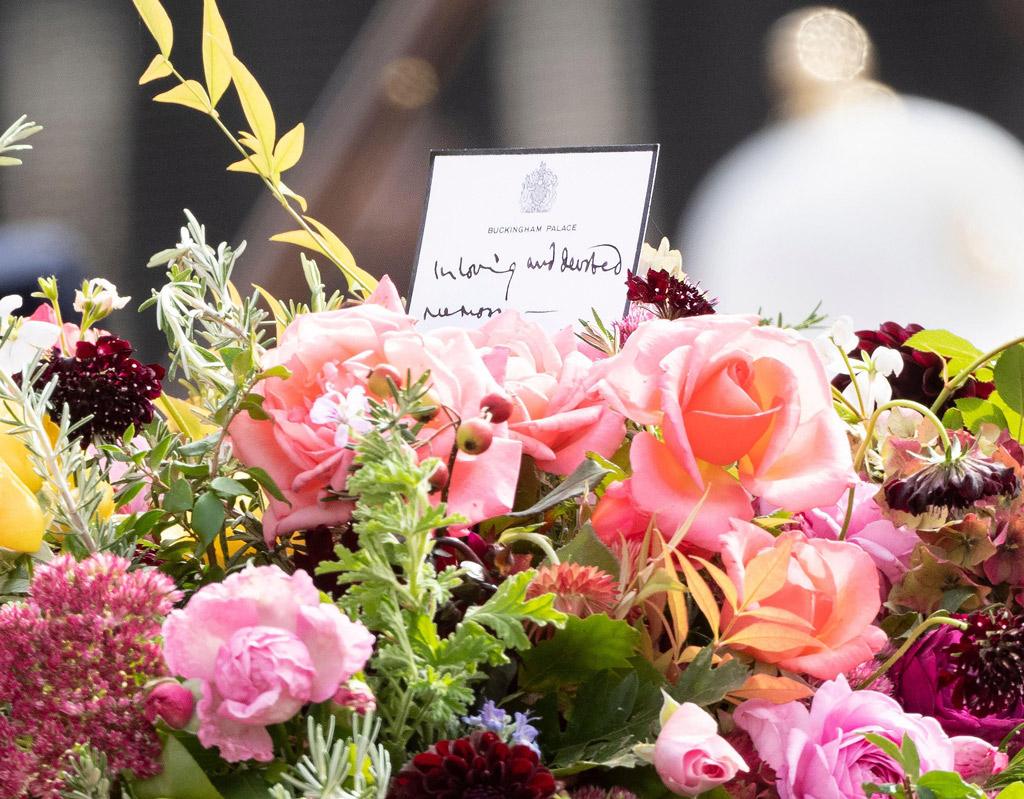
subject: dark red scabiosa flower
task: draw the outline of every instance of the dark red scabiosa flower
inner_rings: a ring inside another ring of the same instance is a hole
[[[540,763],[538,756],[530,747],[523,745],[509,746],[491,731],[477,731],[467,738],[440,741],[411,759],[394,778],[388,795],[389,799],[548,799],[555,794],[556,784],[551,772]]]
[[[956,616],[969,624],[965,632],[950,626],[941,626],[926,634],[910,648],[889,672],[894,686],[893,695],[907,711],[935,717],[949,735],[975,735],[996,745],[1019,724],[1024,723],[1024,681],[1020,678],[1024,667],[1024,616],[1004,609],[997,609]],[[1024,737],[1018,735],[1011,746],[1011,752],[1019,749]]]
[[[931,508],[946,508],[952,510],[964,510],[983,500],[1001,498],[1012,499],[1020,493],[1021,484],[1013,468],[996,463],[988,459],[968,454],[954,454],[951,458],[942,454],[923,468],[907,477],[894,480],[884,486],[885,499],[890,508],[918,515]]]
[[[647,305],[661,318],[672,319],[711,314],[715,313],[716,299],[710,297],[696,284],[689,282],[687,278],[680,279],[663,270],[651,269],[643,276],[632,274],[627,276],[628,299],[632,302]]]
[[[85,445],[95,438],[105,439],[120,437],[131,423],[140,426],[152,421],[154,413],[153,400],[161,396],[164,368],[158,364],[145,365],[131,357],[132,347],[129,342],[112,335],[103,335],[96,342],[78,341],[74,356],[64,357],[54,349],[38,382],[41,387],[56,378],[56,384],[50,399],[50,409],[55,416],[60,414],[63,404],[68,406],[71,422],[75,423],[87,417],[93,417],[75,432]]]
[[[883,323],[878,330],[862,330],[855,332],[859,340],[858,348],[848,354],[852,357],[858,357],[861,351],[870,355],[879,347],[886,347],[898,351],[903,359],[903,367],[899,374],[888,377],[894,399],[909,399],[930,407],[943,389],[943,358],[937,354],[919,351],[904,345],[910,337],[924,329],[920,324],[903,325],[890,321]],[[951,396],[947,408],[956,399],[970,397],[987,398],[994,389],[994,384],[970,379]],[[832,383],[841,390],[845,389],[850,381],[849,375],[838,375]]]

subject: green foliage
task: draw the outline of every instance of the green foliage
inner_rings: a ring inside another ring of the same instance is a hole
[[[1019,414],[1024,414],[1024,345],[1018,344],[1003,351],[996,362],[994,369],[994,377],[996,389],[1007,405]]]
[[[567,544],[556,552],[562,562],[570,562],[585,565],[594,566],[611,575],[618,575],[620,568],[620,564],[615,556],[596,535],[591,525],[587,524],[581,528]]]
[[[942,329],[922,330],[913,335],[905,342],[905,346],[921,351],[934,353],[948,360],[947,371],[950,377],[968,366],[983,354],[978,348],[965,339],[947,330]]]
[[[596,614],[583,619],[571,616],[562,630],[523,653],[519,687],[528,691],[543,692],[584,682],[600,672],[608,670],[628,669],[640,638],[640,633],[623,620],[614,620],[603,614]]]
[[[136,782],[132,785],[132,795],[138,799],[223,799],[222,795],[209,780],[204,771],[177,737],[168,734],[164,739],[164,743],[161,758],[162,772],[147,780]]]
[[[687,667],[678,681],[668,692],[679,703],[690,702],[705,707],[718,703],[728,693],[742,686],[749,674],[749,668],[737,659],[732,659],[714,668],[712,664],[713,647],[709,646],[702,649]]]
[[[474,703],[473,684],[485,677],[484,668],[509,662],[505,649],[529,646],[522,623],[561,625],[566,617],[553,609],[551,594],[527,600],[526,590],[533,573],[528,571],[508,578],[485,604],[470,609],[452,631],[442,636],[435,619],[463,578],[456,568],[437,572],[433,563],[434,531],[463,521],[447,514],[444,505],[431,503],[429,479],[439,461],[431,457],[421,462],[408,442],[412,433],[399,422],[425,387],[416,383],[408,389],[393,387],[396,407],[374,406],[375,429],[363,436],[356,450],[356,470],[348,480],[347,490],[357,498],[354,516],[359,545],[356,551],[338,546],[335,561],[320,565],[319,573],[337,574],[340,583],[349,586],[339,603],[354,618],[358,618],[379,636],[368,671],[385,729],[384,742],[397,759],[457,730],[457,721]]]

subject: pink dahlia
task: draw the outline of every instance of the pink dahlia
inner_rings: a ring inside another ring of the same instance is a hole
[[[160,741],[141,710],[145,682],[165,674],[159,644],[160,624],[179,596],[171,579],[151,569],[129,571],[128,560],[102,553],[78,563],[70,556],[59,557],[36,572],[26,601],[0,607],[0,704],[10,708],[0,720],[0,794],[6,797],[59,798],[62,786],[60,773],[70,765],[68,752],[73,745],[87,743],[106,754],[112,771],[129,770],[143,779],[159,772]]]
[[[528,597],[535,597],[550,593],[555,595],[554,605],[558,610],[583,618],[593,614],[610,612],[616,605],[618,590],[617,581],[609,574],[596,567],[567,562],[540,568],[528,587]]]

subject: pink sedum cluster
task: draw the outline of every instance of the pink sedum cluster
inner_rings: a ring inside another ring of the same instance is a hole
[[[221,754],[229,763],[251,759],[267,762],[273,759],[273,745],[267,726],[289,720],[307,703],[325,701],[336,695],[340,686],[362,668],[372,652],[374,638],[361,623],[351,621],[334,604],[322,603],[310,576],[301,570],[289,575],[275,566],[250,566],[218,583],[210,584],[195,594],[184,608],[172,612],[164,624],[164,656],[171,674],[201,682],[201,697],[198,704],[199,740],[206,747],[218,746]]]
[[[388,399],[374,392],[373,370],[384,370],[401,381],[430,373],[430,401],[443,410],[421,430],[422,452],[447,462],[457,436],[451,420],[469,420],[481,416],[483,399],[496,394],[509,397],[514,408],[508,421],[490,421],[491,444],[477,455],[458,451],[447,488],[447,508],[474,523],[509,511],[514,499],[523,454],[531,455],[541,468],[555,474],[569,474],[591,450],[610,457],[626,436],[623,416],[602,403],[590,377],[594,363],[576,349],[571,329],[553,337],[512,311],[501,315],[476,332],[450,328],[427,333],[416,332],[413,319],[404,313],[394,285],[385,277],[371,297],[361,305],[300,316],[283,331],[276,348],[268,352],[263,367],[284,366],[291,372],[288,378],[268,378],[257,387],[270,420],[256,420],[243,413],[235,418],[229,430],[236,455],[245,464],[264,468],[282,491],[287,501],[271,500],[263,520],[266,540],[322,525],[337,526],[349,521],[353,503],[340,499],[353,464],[355,439],[367,428],[368,399]]]
[[[171,579],[149,568],[130,571],[128,560],[100,553],[78,563],[70,556],[60,556],[37,570],[26,602],[5,604],[0,610],[0,704],[9,704],[9,711],[0,717],[0,796],[15,798],[26,796],[54,799],[60,796],[60,772],[68,767],[68,749],[84,742],[107,754],[112,771],[127,769],[142,779],[159,772],[160,741],[141,710],[145,682],[165,674],[159,643],[160,624],[179,596]]]
[[[754,516],[753,498],[796,512],[834,503],[854,481],[850,450],[843,427],[833,409],[829,383],[812,344],[789,331],[759,325],[757,317],[716,315],[645,322],[633,333],[618,354],[594,366],[595,384],[609,405],[639,425],[661,425],[661,439],[646,430],[633,438],[630,455],[633,476],[606,494],[594,515],[595,530],[606,541],[641,535],[652,516],[663,533],[674,534],[700,502],[700,512],[687,532],[686,542],[712,552],[720,552],[722,535],[732,518],[748,520]]]

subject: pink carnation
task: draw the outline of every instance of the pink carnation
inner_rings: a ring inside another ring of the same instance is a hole
[[[687,542],[714,552],[720,549],[719,537],[731,518],[749,519],[753,517],[752,496],[795,512],[834,503],[854,480],[850,449],[841,423],[833,409],[830,386],[813,346],[795,334],[774,327],[760,327],[756,317],[717,315],[643,322],[629,338],[618,355],[594,364],[593,379],[610,406],[640,425],[660,425],[662,438],[643,431],[632,440],[630,493],[641,510],[654,515],[661,532],[672,535],[700,503],[700,511],[687,534]]]
[[[273,759],[273,745],[267,726],[289,720],[305,703],[325,701],[335,695],[340,685],[361,669],[372,652],[374,638],[361,623],[350,621],[335,605],[322,603],[310,576],[301,570],[289,576],[276,566],[251,567],[198,591],[183,609],[173,611],[164,624],[164,656],[172,674],[201,681],[201,697],[198,708],[200,742],[207,747],[217,746],[228,762],[254,759],[266,762]]]
[[[896,763],[876,746],[863,738],[865,733],[879,734],[898,743],[906,733],[914,742],[920,755],[922,772],[954,770],[954,746],[935,719],[904,712],[893,698],[869,690],[853,691],[842,676],[835,680],[824,683],[815,694],[809,709],[798,701],[777,705],[764,700],[749,700],[738,707],[734,714],[735,723],[750,735],[758,754],[776,773],[776,785],[780,799],[818,799],[823,796],[838,799],[860,799],[865,796],[861,785],[866,782],[899,782],[903,775]]]
[[[508,424],[511,435],[523,443],[523,453],[532,457],[541,470],[560,475],[568,475],[584,460],[589,450],[610,458],[625,438],[624,417],[604,403],[588,380],[594,362],[579,350],[574,332],[569,327],[551,337],[539,326],[514,311],[506,311],[470,334],[496,379],[500,382],[513,402],[513,412]]]

